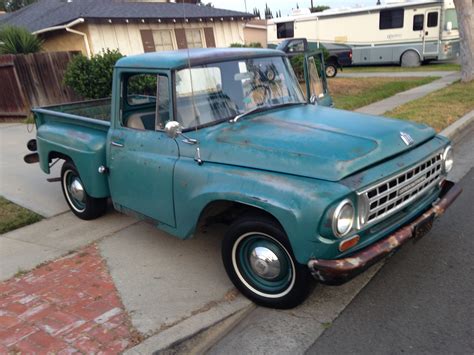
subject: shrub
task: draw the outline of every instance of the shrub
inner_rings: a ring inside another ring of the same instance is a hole
[[[40,51],[43,43],[43,41],[35,35],[31,34],[29,31],[24,28],[18,27],[8,26],[0,29],[0,54],[22,54],[35,53]]]
[[[230,47],[233,48],[262,48],[262,47],[261,43],[257,42],[253,42],[248,44],[236,43],[231,43]]]
[[[71,88],[78,94],[88,99],[97,99],[111,96],[113,74],[113,70],[115,63],[124,56],[116,50],[107,50],[102,53],[93,56],[89,59],[81,54],[74,57],[67,67],[64,78],[64,83]]]

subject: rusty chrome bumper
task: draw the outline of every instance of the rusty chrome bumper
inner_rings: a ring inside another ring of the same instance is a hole
[[[367,269],[376,262],[393,253],[409,240],[413,237],[415,228],[427,220],[442,215],[460,194],[463,190],[457,185],[447,180],[443,182],[439,200],[433,204],[432,207],[427,210],[413,221],[403,226],[393,233],[349,257],[331,260],[313,259],[308,262],[308,266],[313,276],[322,283],[332,285],[340,285],[350,280]]]

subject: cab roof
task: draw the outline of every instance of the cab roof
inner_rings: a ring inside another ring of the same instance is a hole
[[[197,49],[185,49],[174,51],[163,51],[130,56],[122,58],[116,63],[115,67],[120,68],[138,68],[161,69],[179,69],[189,65],[193,66],[216,62],[233,60],[254,58],[276,56],[285,56],[284,52],[272,49],[248,48],[201,48]]]

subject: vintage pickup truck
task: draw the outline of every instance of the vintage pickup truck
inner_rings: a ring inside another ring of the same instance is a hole
[[[34,109],[37,137],[27,145],[34,152],[25,158],[27,162],[39,162],[44,173],[50,173],[50,166],[59,159],[64,161],[60,180],[65,198],[73,213],[83,219],[94,219],[105,213],[109,197],[117,210],[150,221],[163,231],[182,239],[191,238],[201,224],[217,222],[231,225],[222,239],[222,260],[230,279],[243,294],[261,305],[280,308],[294,307],[304,300],[312,286],[311,276],[325,284],[340,284],[350,279],[409,240],[419,238],[429,230],[433,222],[458,196],[462,189],[445,179],[454,164],[450,142],[426,125],[332,109],[318,104],[325,96],[310,56],[306,58],[307,99],[282,51],[267,49],[196,49],[187,51],[153,53],[123,58],[116,63],[111,100],[101,100]]]

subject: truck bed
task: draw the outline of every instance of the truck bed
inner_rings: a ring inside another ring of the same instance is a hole
[[[105,126],[107,130],[110,125],[111,115],[111,101],[108,97],[107,99],[92,100],[42,107],[33,109],[32,111],[35,115],[36,124],[38,129],[45,121],[61,121],[65,123],[76,125],[85,125],[95,129],[100,127],[103,131]]]

